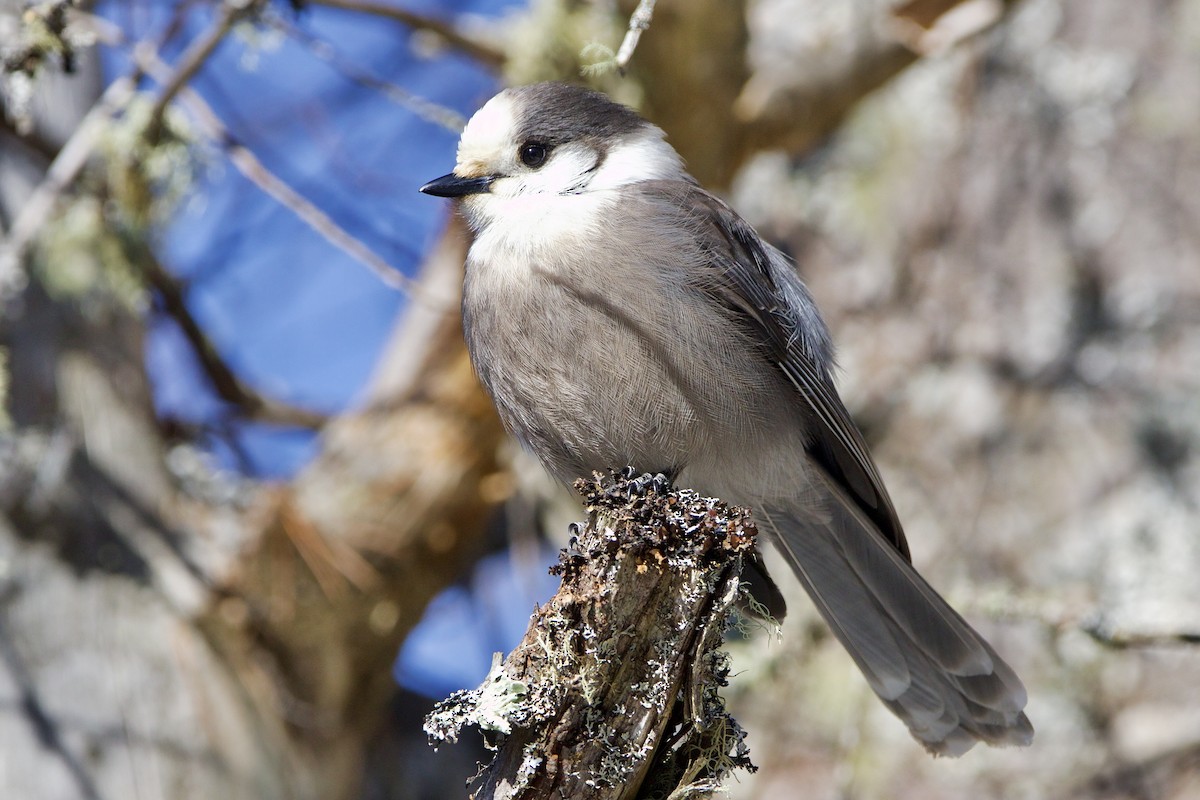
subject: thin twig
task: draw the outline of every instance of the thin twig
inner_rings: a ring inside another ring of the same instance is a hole
[[[1027,621],[1040,625],[1057,634],[1069,631],[1082,632],[1103,646],[1117,650],[1147,648],[1193,646],[1200,645],[1200,628],[1181,627],[1174,630],[1142,630],[1119,627],[1099,608],[1080,607],[1062,603],[1049,596],[1031,593],[1015,594],[1007,590],[980,591],[977,586],[972,598],[963,598],[960,610],[999,621]]]
[[[311,4],[376,15],[388,18],[413,28],[430,32],[440,37],[448,44],[490,67],[499,68],[506,62],[507,58],[504,52],[459,31],[452,24],[412,12],[386,3],[369,0],[310,0]]]
[[[350,80],[371,89],[378,91],[388,100],[423,119],[459,134],[465,125],[466,119],[456,111],[418,96],[395,84],[379,78],[354,65],[340,55],[333,45],[290,23],[276,14],[266,21],[274,27],[302,44],[317,58],[327,63]]]
[[[255,10],[260,2],[231,2],[227,0],[221,4],[215,23],[206,32],[191,43],[180,58],[170,77],[164,81],[162,89],[153,106],[145,132],[148,141],[155,142],[161,133],[163,115],[168,105],[200,69],[237,22]]]
[[[642,34],[650,26],[655,6],[656,0],[641,0],[630,18],[628,29],[618,51],[615,59],[618,70],[623,74],[633,55]]]
[[[255,154],[235,139],[203,99],[193,91],[186,89],[181,92],[180,100],[201,123],[211,138],[220,145],[236,168],[261,189],[290,210],[329,242],[366,266],[386,285],[394,289],[412,294],[416,285],[413,281],[399,272],[361,240],[349,233],[327,214],[267,168]]]
[[[295,214],[329,242],[365,265],[386,285],[416,297],[416,282],[400,273],[359,239],[350,234],[323,211],[267,168],[252,151],[238,141],[204,99],[190,87],[182,87],[177,98],[189,111],[207,136],[221,147],[234,166],[248,179]],[[171,69],[150,48],[137,47],[133,55],[148,73],[157,80],[159,75],[168,75]],[[433,302],[435,298],[422,298]]]
[[[339,225],[327,214],[271,171],[247,148],[236,140],[222,125],[211,109],[197,93],[185,89],[180,98],[196,118],[208,117],[203,123],[212,139],[218,142],[237,169],[261,189],[290,210],[329,242],[365,265],[386,285],[400,291],[413,292],[414,282],[396,270],[383,258]]]
[[[1116,650],[1164,647],[1194,646],[1200,644],[1200,630],[1193,631],[1146,632],[1115,630],[1096,622],[1089,622],[1081,625],[1081,630],[1098,643]]]

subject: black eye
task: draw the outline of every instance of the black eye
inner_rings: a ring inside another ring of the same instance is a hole
[[[522,145],[519,150],[519,157],[522,163],[531,168],[538,168],[544,163],[549,154],[550,149],[547,145],[537,142],[530,141]]]

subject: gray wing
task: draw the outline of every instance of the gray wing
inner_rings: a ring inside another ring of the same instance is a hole
[[[720,278],[705,285],[717,302],[733,309],[796,390],[800,400],[797,411],[806,417],[808,436],[806,449],[813,487],[792,503],[776,502],[756,510],[774,532],[780,550],[834,632],[858,665],[872,688],[927,749],[938,754],[959,755],[981,740],[994,744],[1028,744],[1034,731],[1022,710],[1027,700],[1024,688],[1010,666],[913,570],[906,540],[891,501],[860,434],[838,396],[829,373],[832,362],[828,335],[809,294],[784,256],[764,245],[754,231],[721,201],[687,182],[664,182],[652,188],[670,202],[680,204],[704,245]]]
[[[735,309],[765,347],[769,357],[794,385],[812,421],[807,454],[872,523],[871,529],[886,540],[907,560],[911,560],[909,548],[895,509],[861,435],[839,397],[831,380],[832,351],[826,327],[806,287],[783,255],[765,246],[755,231],[721,200],[690,183],[667,181],[648,182],[646,188],[688,209],[687,218],[704,229],[698,231],[723,279],[709,287],[717,301]]]

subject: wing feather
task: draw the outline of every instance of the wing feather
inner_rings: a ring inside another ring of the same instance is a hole
[[[680,208],[703,244],[713,267],[700,284],[716,303],[730,310],[797,391],[797,412],[806,420],[807,481],[794,499],[773,500],[756,510],[774,533],[779,548],[834,633],[863,672],[870,686],[928,749],[938,754],[959,755],[980,740],[995,744],[1029,744],[1034,730],[1023,712],[1027,694],[1018,677],[995,652],[914,570],[904,532],[865,442],[839,397],[829,373],[832,357],[828,334],[809,294],[785,256],[765,244],[726,204],[693,184],[681,181],[656,181],[640,188]]]

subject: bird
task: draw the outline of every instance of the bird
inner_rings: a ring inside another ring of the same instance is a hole
[[[795,265],[724,202],[692,178],[660,128],[600,92],[568,83],[548,82],[505,89],[481,106],[462,130],[454,170],[419,187],[426,194],[453,199],[473,234],[464,269],[462,312],[464,333],[472,364],[506,428],[564,485],[593,472],[626,465],[750,509],[874,692],[930,754],[959,756],[979,743],[1027,746],[1033,739],[1025,688],[1013,669],[915,570],[903,528],[868,447],[836,391],[831,335]]]

